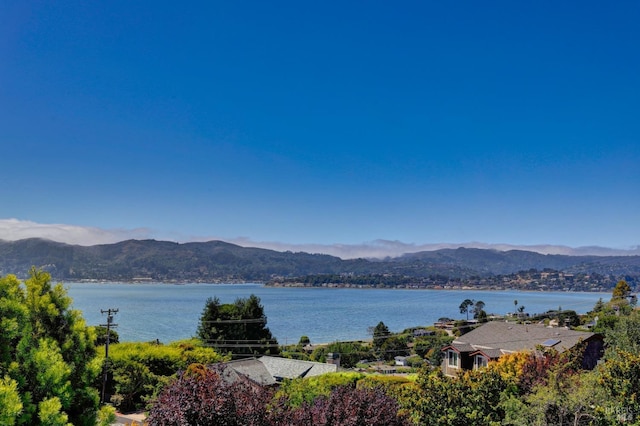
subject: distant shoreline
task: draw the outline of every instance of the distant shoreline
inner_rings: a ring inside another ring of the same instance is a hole
[[[600,293],[604,295],[611,292],[607,290],[571,290],[549,289],[523,289],[507,287],[487,287],[455,286],[378,286],[358,285],[340,284],[318,285],[288,284],[274,284],[252,281],[241,281],[229,282],[225,281],[215,282],[202,282],[186,281],[182,282],[170,281],[142,280],[98,280],[84,279],[86,280],[58,281],[65,285],[70,284],[111,284],[134,285],[174,285],[178,286],[185,285],[237,285],[241,286],[250,285],[259,286],[267,288],[313,289],[341,289],[364,290],[405,290],[422,291],[426,290],[433,291],[485,291],[489,292],[494,291],[510,291],[524,293]]]

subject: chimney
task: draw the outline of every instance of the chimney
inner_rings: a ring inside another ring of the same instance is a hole
[[[338,369],[339,367],[340,369],[340,355],[339,353],[335,353],[331,352],[333,353],[328,353],[326,359],[326,363],[329,364],[336,365]]]

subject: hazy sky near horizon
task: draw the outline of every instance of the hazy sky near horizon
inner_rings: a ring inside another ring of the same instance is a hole
[[[479,241],[487,243],[589,245],[624,248],[640,245],[640,3],[636,1],[498,2],[350,2],[248,1],[179,3],[160,1],[57,2],[8,0],[0,3],[0,196],[0,219],[18,219],[14,223],[59,224],[138,235],[181,241],[212,238],[293,243],[354,244],[381,239],[416,244]]]

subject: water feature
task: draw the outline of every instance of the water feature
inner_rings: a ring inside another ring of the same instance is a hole
[[[526,312],[537,313],[559,308],[572,309],[580,313],[588,312],[599,298],[610,299],[610,293],[491,291],[318,288],[274,288],[256,284],[188,284],[180,285],[143,283],[139,284],[111,283],[64,283],[74,301],[74,308],[81,310],[88,325],[106,324],[106,316],[101,314],[101,310],[118,307],[119,311],[114,318],[121,341],[150,341],[158,339],[165,343],[194,336],[207,298],[216,296],[225,304],[254,293],[260,298],[268,320],[267,325],[280,344],[297,343],[301,335],[307,335],[313,343],[365,339],[369,338],[368,329],[382,320],[394,333],[409,327],[431,325],[441,317],[463,318],[458,306],[465,299],[482,300],[488,313],[503,314],[514,311],[514,300],[526,307]]]

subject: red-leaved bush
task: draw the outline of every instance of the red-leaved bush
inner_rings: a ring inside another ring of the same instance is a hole
[[[409,425],[409,421],[403,416],[398,415],[399,406],[396,400],[389,396],[380,388],[368,388],[358,389],[353,385],[340,386],[334,389],[329,396],[318,397],[312,403],[293,408],[285,398],[274,399],[273,391],[241,378],[232,382],[219,373],[205,368],[197,368],[179,376],[177,380],[167,386],[152,405],[148,419],[149,425],[178,426],[211,425],[244,426],[402,426]]]
[[[272,392],[264,388],[244,380],[240,380],[232,383],[224,380],[219,373],[208,369],[202,369],[194,373],[183,374],[164,389],[152,406],[147,421],[149,425],[184,426],[205,425],[258,426],[268,425],[267,414],[264,408],[272,396]]]

